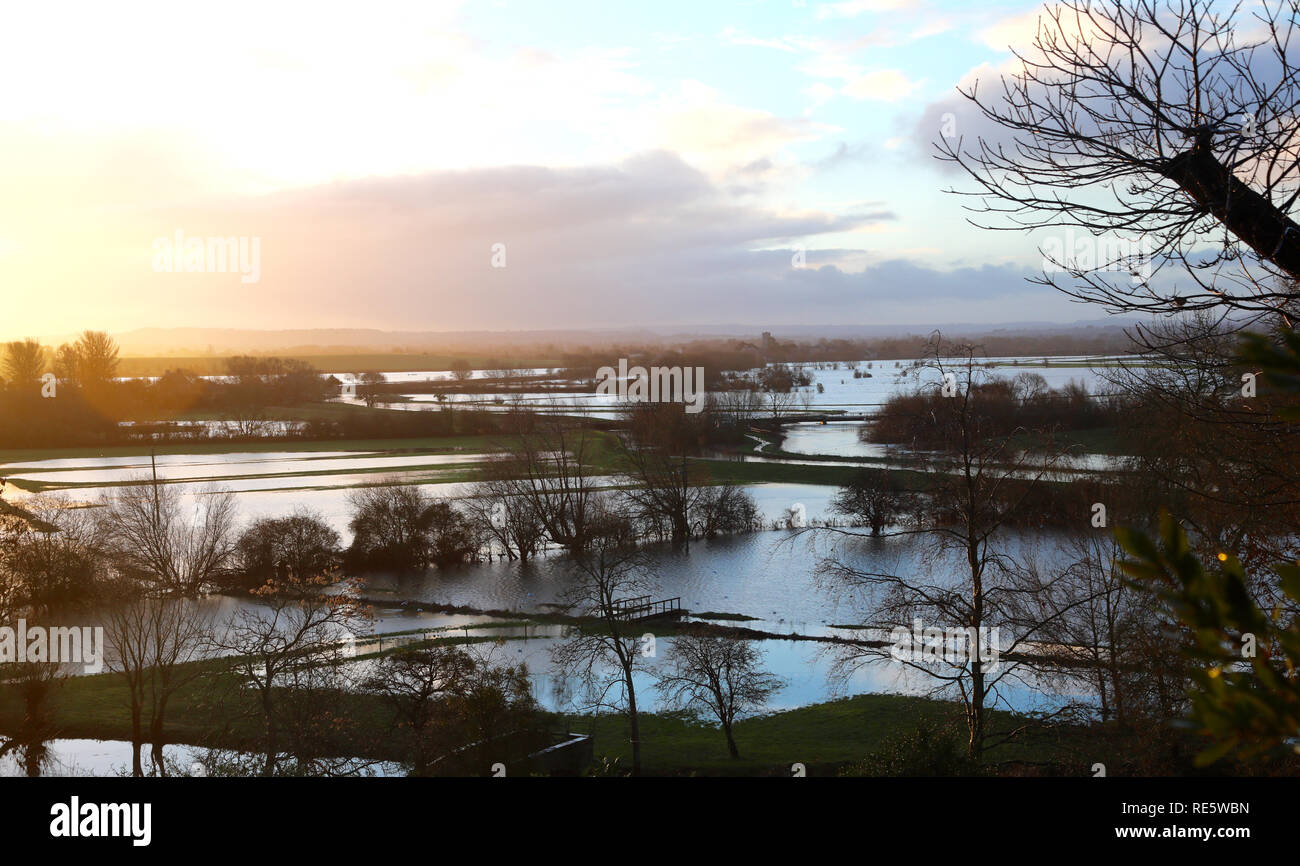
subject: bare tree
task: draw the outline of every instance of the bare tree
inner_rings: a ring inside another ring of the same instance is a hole
[[[8,623],[22,617],[34,624],[49,625],[60,616],[92,604],[100,592],[103,567],[103,536],[88,509],[72,507],[63,497],[43,495],[28,503],[30,509],[0,512],[0,613]],[[47,755],[46,741],[56,733],[50,704],[53,693],[70,672],[60,660],[30,658],[26,661],[3,664],[3,675],[23,701],[23,721],[15,737],[0,744],[0,753],[11,749],[20,755],[27,775],[39,775]]]
[[[120,585],[106,613],[106,635],[113,648],[108,667],[121,675],[127,686],[132,728],[132,772],[134,776],[143,776],[141,750],[144,741],[146,718],[154,771],[166,775],[164,756],[166,711],[170,698],[201,675],[201,668],[190,663],[198,660],[211,639],[213,622],[210,610],[199,601],[190,599],[160,599],[146,594],[151,588],[126,579]]]
[[[295,691],[321,685],[313,680],[304,685],[304,680],[319,676],[319,670],[337,671],[332,662],[342,641],[353,635],[364,614],[354,587],[348,583],[342,591],[330,591],[333,582],[326,576],[272,580],[252,592],[259,605],[240,609],[218,628],[210,648],[228,657],[230,669],[256,693],[264,732],[262,774],[274,776],[282,759],[285,705]]]
[[[847,484],[839,488],[831,502],[831,510],[869,527],[873,535],[879,536],[886,527],[900,521],[908,512],[914,499],[896,473],[886,469],[877,470],[861,469],[850,478]]]
[[[300,507],[287,517],[257,519],[241,533],[236,544],[233,567],[245,581],[260,585],[270,578],[309,577],[334,574],[338,568],[340,557],[340,537],[319,512]]]
[[[1064,0],[1043,10],[1032,45],[1013,47],[1017,67],[987,99],[976,84],[960,92],[995,131],[973,142],[949,128],[936,144],[940,157],[958,165],[975,184],[961,193],[975,197],[981,226],[1013,230],[1079,228],[1095,237],[1123,238],[1132,242],[1103,246],[1088,260],[1045,251],[1049,265],[1040,281],[1076,298],[1121,310],[1161,312],[1222,307],[1251,312],[1272,311],[1297,297],[1294,286],[1276,278],[1300,278],[1300,228],[1291,216],[1300,190],[1300,81],[1292,40],[1300,15],[1298,0],[1220,5],[1208,0]],[[1171,264],[1193,285],[1159,290],[1151,280],[1155,273]]]
[[[113,539],[113,553],[119,572],[153,586],[156,592],[177,596],[194,596],[209,588],[226,572],[234,552],[236,508],[234,494],[211,485],[197,492],[192,505],[186,505],[181,486],[140,480],[119,489],[107,499],[104,517],[107,531]]]
[[[514,471],[516,465],[513,460],[506,458],[491,460],[484,470],[485,479],[474,484],[470,497],[462,499],[461,503],[484,537],[496,542],[509,559],[525,562],[543,550],[546,542],[546,532],[540,517],[535,510],[534,499],[526,494]]]
[[[763,396],[759,390],[749,387],[717,391],[709,391],[707,404],[710,414],[735,424],[744,426],[750,423],[761,414],[763,407]]]
[[[411,740],[412,776],[426,776],[437,755],[448,748],[448,737],[440,736],[440,729],[449,725],[444,699],[460,690],[462,682],[471,676],[474,661],[464,650],[450,646],[433,646],[424,648],[397,651],[378,660],[375,672],[363,682],[363,687],[380,695],[394,710],[396,723],[405,729]]]
[[[10,382],[21,387],[30,388],[39,381],[46,368],[47,363],[45,350],[37,340],[28,339],[21,341],[14,341],[7,344],[3,371]]]
[[[703,464],[693,465],[684,455],[676,456],[660,449],[625,444],[620,449],[621,461],[633,484],[623,491],[623,496],[646,526],[667,526],[672,541],[677,544],[688,545],[691,534],[691,519],[708,488],[708,470]]]
[[[231,417],[224,422],[224,430],[226,435],[231,438],[253,439],[263,437],[271,428],[271,422],[264,411],[251,406],[237,405],[230,409],[229,413]]]
[[[740,758],[733,732],[735,720],[745,715],[761,710],[784,683],[779,677],[759,669],[761,654],[753,641],[726,637],[679,633],[672,641],[672,665],[657,676],[657,686],[669,705],[707,712],[721,724],[731,758]]]
[[[787,419],[794,409],[798,395],[793,391],[769,390],[765,396],[765,403],[772,421],[778,424]]]
[[[693,504],[690,516],[690,524],[693,533],[703,538],[712,538],[720,534],[730,534],[754,531],[762,523],[757,505],[752,496],[743,488],[730,482],[725,482],[705,488]]]
[[[581,681],[593,709],[613,709],[628,719],[634,776],[641,772],[640,724],[634,674],[642,667],[642,632],[626,617],[625,608],[628,601],[649,594],[652,585],[640,554],[627,537],[628,530],[607,525],[582,552],[574,555],[574,582],[565,599],[583,616],[590,617],[595,622],[570,629],[567,637],[551,650],[556,669]]]
[[[82,388],[94,390],[104,387],[115,377],[119,363],[119,349],[114,340],[105,332],[86,330],[75,343],[61,345],[55,356],[55,374],[60,379],[74,383]]]
[[[1300,527],[1300,450],[1296,423],[1287,410],[1300,402],[1292,395],[1265,390],[1249,397],[1243,395],[1243,373],[1254,372],[1237,357],[1238,337],[1233,326],[1207,311],[1142,328],[1139,335],[1148,349],[1148,359],[1102,371],[1112,390],[1123,395],[1129,405],[1126,468],[1136,474],[1134,489],[1143,493],[1148,514],[1162,504],[1174,510],[1190,532],[1191,541],[1204,556],[1212,556],[1221,550],[1233,550],[1243,559],[1256,582],[1273,582],[1269,563],[1294,559],[1300,552],[1295,531]]]
[[[1139,734],[1151,744],[1170,740],[1166,722],[1185,711],[1188,673],[1177,642],[1168,640],[1172,624],[1151,595],[1137,591],[1124,578],[1116,562],[1122,558],[1122,550],[1110,530],[1097,528],[1073,530],[1050,554],[1047,567],[1027,562],[1018,582],[1026,600],[1024,622],[1044,622],[1039,632],[1041,647],[1034,664],[1045,672],[1057,668],[1069,683],[1072,692],[1085,682],[1097,699],[1087,712]]]
[[[402,484],[393,478],[389,484],[356,489],[350,492],[348,499],[353,511],[350,526],[354,534],[353,542],[345,557],[345,565],[362,568],[388,567],[402,569],[424,570],[432,565],[445,566],[473,560],[478,556],[482,541],[476,526],[448,502],[433,498],[417,486]]]
[[[943,344],[936,333],[929,346],[922,366],[935,380],[927,386],[946,396],[933,415],[937,441],[946,444],[945,452],[932,464],[930,498],[916,513],[913,524],[890,534],[919,534],[933,540],[916,573],[900,574],[864,569],[855,564],[851,551],[861,535],[845,530],[827,530],[841,542],[823,564],[824,580],[837,589],[866,593],[873,627],[886,632],[913,631],[916,621],[965,642],[947,656],[922,653],[899,657],[888,644],[848,643],[838,653],[835,670],[842,675],[865,663],[891,658],[936,680],[938,691],[954,691],[962,704],[967,725],[969,754],[977,759],[998,742],[988,741],[987,711],[1001,700],[999,685],[1019,680],[1026,672],[1019,661],[1005,658],[1042,635],[1046,622],[1028,620],[1022,586],[1017,583],[1018,563],[999,543],[1030,487],[1048,475],[1058,457],[1049,450],[1037,455],[1019,452],[1012,444],[1016,432],[991,434],[992,424],[982,411],[979,384],[988,375],[977,362],[976,346]],[[1001,628],[1015,628],[1009,640],[1002,639]]]
[[[593,517],[599,509],[596,505],[597,493],[591,472],[597,437],[593,432],[561,419],[538,419],[534,430],[521,433],[511,450],[520,477],[517,489],[541,522],[552,542],[573,552],[581,551],[590,540]]]

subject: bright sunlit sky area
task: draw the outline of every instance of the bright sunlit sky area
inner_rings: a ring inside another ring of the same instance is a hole
[[[933,159],[938,117],[960,103],[954,88],[977,77],[992,86],[1015,46],[1031,40],[1039,4],[883,0],[732,2],[369,2],[362,4],[223,3],[12,4],[0,31],[0,282],[9,305],[4,337],[147,327],[510,329],[735,323],[756,325],[1064,321],[1102,317],[1024,279],[1039,270],[1038,242],[1022,235],[969,227],[959,199],[942,191],[962,178]],[[179,230],[187,238],[257,238],[258,273],[168,271],[158,265],[159,239],[171,243]]]

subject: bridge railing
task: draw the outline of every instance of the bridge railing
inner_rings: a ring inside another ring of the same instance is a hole
[[[631,620],[667,615],[681,610],[680,597],[652,601],[649,596],[644,596],[617,602],[612,612],[616,618]]]

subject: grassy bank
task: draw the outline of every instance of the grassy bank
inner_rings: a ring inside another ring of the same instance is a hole
[[[739,721],[735,732],[742,758],[730,760],[721,730],[675,713],[646,713],[641,716],[644,771],[656,775],[791,775],[791,764],[804,763],[809,775],[827,775],[881,748],[890,739],[912,731],[924,721],[945,725],[960,723],[957,705],[911,696],[872,694],[811,705]],[[248,694],[240,696],[235,679],[210,662],[210,676],[184,689],[173,698],[168,710],[167,735],[170,743],[256,750],[262,727]],[[66,680],[52,696],[53,737],[128,740],[131,732],[125,687],[119,675],[103,674]],[[399,742],[392,735],[390,710],[375,697],[344,694],[335,703],[338,714],[352,718],[338,747],[363,757],[398,760],[403,757]],[[625,718],[602,713],[595,716],[560,716],[554,727],[594,735],[595,758],[619,759],[622,767],[631,765]],[[22,722],[22,704],[11,685],[0,686],[0,732],[16,733]],[[1032,758],[1043,754],[1041,749],[1016,748],[1001,757]],[[1014,721],[1009,713],[994,713],[994,724]],[[244,715],[230,712],[242,704],[248,708]]]
[[[958,721],[956,705],[912,696],[869,694],[806,706],[739,721],[734,730],[741,758],[729,759],[725,739],[720,729],[677,714],[644,714],[641,719],[642,757],[644,771],[654,774],[749,775],[791,776],[793,763],[804,764],[809,775],[833,774],[842,765],[860,760],[883,745],[888,739],[914,730],[923,720],[943,725]],[[596,757],[618,758],[621,766],[630,766],[631,756],[626,720],[622,716],[603,715],[567,719],[570,731],[593,734]]]

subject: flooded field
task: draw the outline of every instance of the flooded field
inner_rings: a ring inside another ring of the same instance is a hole
[[[192,455],[161,455],[156,458],[157,475],[161,482],[212,482],[261,476],[299,477],[299,484],[303,476],[328,476],[331,483],[343,483],[335,475],[352,472],[360,475],[418,467],[456,466],[490,459],[493,455],[480,453],[403,455],[353,452],[234,452],[222,454]],[[154,466],[147,457],[70,458],[37,461],[5,465],[4,470],[11,479],[35,480],[70,487],[127,483],[152,477]],[[254,486],[245,487],[235,486],[231,489],[258,489]]]
[[[933,370],[915,369],[913,360],[826,364],[789,365],[809,375],[812,383],[800,391],[794,410],[837,411],[852,414],[872,414],[893,395],[914,389],[919,383],[934,382],[936,375]],[[574,414],[606,419],[618,417],[620,402],[612,395],[587,392],[501,391],[496,393],[474,394],[403,394],[402,400],[384,404],[389,408],[417,411],[436,411],[444,405],[491,410],[505,410],[513,406],[550,414]],[[1080,382],[1092,393],[1107,391],[1107,382],[1091,364],[1111,360],[1103,358],[1059,358],[1043,359],[1009,357],[980,359],[988,376],[1010,378],[1023,371],[1041,375],[1050,388],[1060,388],[1072,382]],[[386,373],[390,382],[448,381],[452,375],[444,371]],[[472,378],[489,378],[494,371],[475,370]],[[362,403],[356,397],[339,398],[342,402]],[[519,371],[527,375],[541,375],[547,371]]]
[[[762,641],[763,666],[784,681],[767,706],[773,712],[861,693],[931,694],[936,681],[897,662],[877,661],[834,677],[835,644],[794,638],[859,637],[870,615],[868,600],[850,586],[829,582],[824,562],[834,554],[864,571],[914,576],[933,565],[933,539],[915,536],[872,538],[784,528],[692,542],[687,550],[652,546],[649,576],[655,598],[673,598],[702,621],[739,625],[779,636]],[[306,508],[315,511],[350,544],[350,490],[390,480],[420,485],[429,494],[454,500],[474,493],[464,471],[495,456],[482,451],[418,453],[346,450],[246,451],[148,456],[68,457],[13,462],[0,469],[11,482],[60,490],[74,503],[93,504],[114,486],[150,477],[180,485],[190,501],[214,483],[235,493],[241,524]],[[375,652],[430,635],[494,638],[499,642],[470,644],[499,661],[527,664],[538,703],[554,711],[581,712],[588,704],[552,663],[551,652],[568,626],[539,623],[519,625],[519,617],[434,613],[434,605],[546,615],[564,607],[575,581],[570,560],[553,551],[526,564],[502,559],[415,574],[371,574],[365,582],[374,617],[362,625],[358,653]],[[797,409],[871,416],[891,395],[913,388],[917,380],[904,363],[879,362],[854,369],[840,364],[804,368],[814,381],[799,397]],[[774,457],[778,462],[836,466],[813,457],[841,458],[845,477],[858,465],[905,465],[919,456],[904,449],[861,441],[862,420],[788,423],[781,451],[810,458]],[[428,394],[413,394],[393,408],[445,412],[447,405],[505,408],[509,403],[538,411],[614,418],[621,410],[615,397],[536,392],[492,395],[451,395],[443,402]],[[832,518],[833,484],[757,483],[745,485],[766,525],[783,525],[792,513],[814,525]],[[51,774],[114,774],[130,763],[129,745],[118,741],[52,740],[47,757]],[[1048,709],[1074,697],[1059,683],[1019,682],[999,694],[1000,706],[1021,711]],[[652,684],[655,667],[671,655],[672,637],[665,634],[637,680],[643,710],[663,708]],[[1077,380],[1096,391],[1104,384],[1088,367],[1064,365],[1021,367],[1044,376],[1053,388]],[[1058,539],[1049,532],[1025,532],[1004,539],[1009,553],[1026,556],[1040,552],[1051,562]],[[204,602],[218,621],[259,604],[249,598],[211,597]],[[1113,468],[1112,458],[1077,454],[1064,464],[1073,471]],[[443,372],[392,374],[390,381],[442,380],[451,375]],[[596,487],[611,488],[627,482],[614,475],[592,479]],[[186,746],[171,746],[167,754],[179,762],[193,758]],[[0,763],[0,775],[16,774],[22,769],[12,757]],[[15,500],[25,494],[10,484],[7,494]],[[996,375],[1015,375],[1016,367],[1001,367]],[[89,625],[103,616],[91,611]]]

